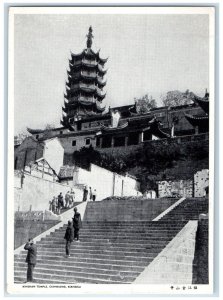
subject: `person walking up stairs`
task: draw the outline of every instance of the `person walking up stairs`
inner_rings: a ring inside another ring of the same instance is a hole
[[[68,226],[67,226],[64,238],[66,241],[66,254],[69,258],[70,256],[70,251],[71,243],[73,242],[74,236],[74,232],[73,228],[72,223],[71,221],[68,221]]]
[[[75,207],[74,210],[73,224],[74,230],[74,241],[76,238],[79,243],[79,231],[81,227],[82,223],[81,220],[81,216],[79,212],[77,211],[77,207]]]

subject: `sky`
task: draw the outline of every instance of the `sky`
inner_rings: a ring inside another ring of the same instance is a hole
[[[15,134],[25,132],[26,127],[37,128],[44,128],[48,123],[59,127],[62,114],[62,107],[64,100],[65,84],[70,56],[70,52],[79,53],[86,47],[86,36],[89,26],[92,25],[94,38],[92,47],[94,51],[100,50],[101,58],[108,58],[106,65],[108,71],[106,76],[107,84],[104,89],[107,94],[103,102],[108,107],[120,106],[134,103],[134,98],[140,97],[148,93],[161,105],[160,97],[173,90],[185,91],[188,89],[198,95],[203,97],[205,88],[209,88],[209,29],[208,15],[122,15],[71,15],[21,14],[15,15],[14,24],[14,108]]]

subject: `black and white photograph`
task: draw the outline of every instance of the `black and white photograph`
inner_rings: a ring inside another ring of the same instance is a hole
[[[9,8],[8,97],[8,184],[7,217],[7,290],[9,294],[111,294],[178,294],[205,295],[213,293],[214,209],[214,173],[215,37],[215,7],[13,7]]]

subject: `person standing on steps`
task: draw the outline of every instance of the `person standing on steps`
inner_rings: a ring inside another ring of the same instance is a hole
[[[78,243],[79,241],[79,229],[80,229],[82,224],[81,220],[81,216],[79,212],[77,211],[77,207],[74,207],[74,215],[73,219],[74,235],[74,239],[77,239]]]
[[[96,199],[97,193],[95,188],[92,194],[92,200],[95,201]]]
[[[67,226],[64,238],[66,241],[66,248],[65,246],[66,252],[66,254],[69,258],[70,256],[70,250],[71,242],[73,241],[74,237],[74,230],[72,226],[72,222],[70,221],[68,221],[68,226]]]
[[[87,186],[85,186],[83,192],[83,201],[87,201],[88,191]]]
[[[90,186],[89,188],[89,200],[92,200],[93,198],[92,190]]]
[[[37,258],[37,248],[32,239],[29,239],[29,240],[24,247],[25,250],[29,250],[28,251],[26,259],[26,263],[28,264],[27,273],[27,282],[33,282],[33,271],[35,267]]]
[[[68,208],[69,208],[70,194],[68,190],[67,193],[65,195],[65,207]]]

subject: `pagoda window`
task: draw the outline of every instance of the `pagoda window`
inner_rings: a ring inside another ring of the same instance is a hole
[[[39,137],[38,133],[36,136],[36,139],[40,138]]]
[[[145,132],[144,130],[144,136],[143,141],[147,141],[152,139],[151,131],[150,130],[146,130]]]
[[[111,137],[106,137],[106,136],[102,138],[102,148],[110,148],[111,147],[111,143],[112,141]]]
[[[86,138],[85,143],[86,145],[90,145],[91,141],[91,139],[90,138]]]
[[[125,137],[121,136],[123,137],[115,137],[114,140],[114,147],[126,146],[125,145]]]
[[[72,146],[76,146],[76,140],[73,140],[72,142]]]
[[[64,134],[63,133],[63,131],[60,131],[60,135]]]
[[[128,141],[128,145],[137,145],[139,140],[139,135],[136,131],[136,133],[134,132],[132,133],[130,133],[129,136]]]

